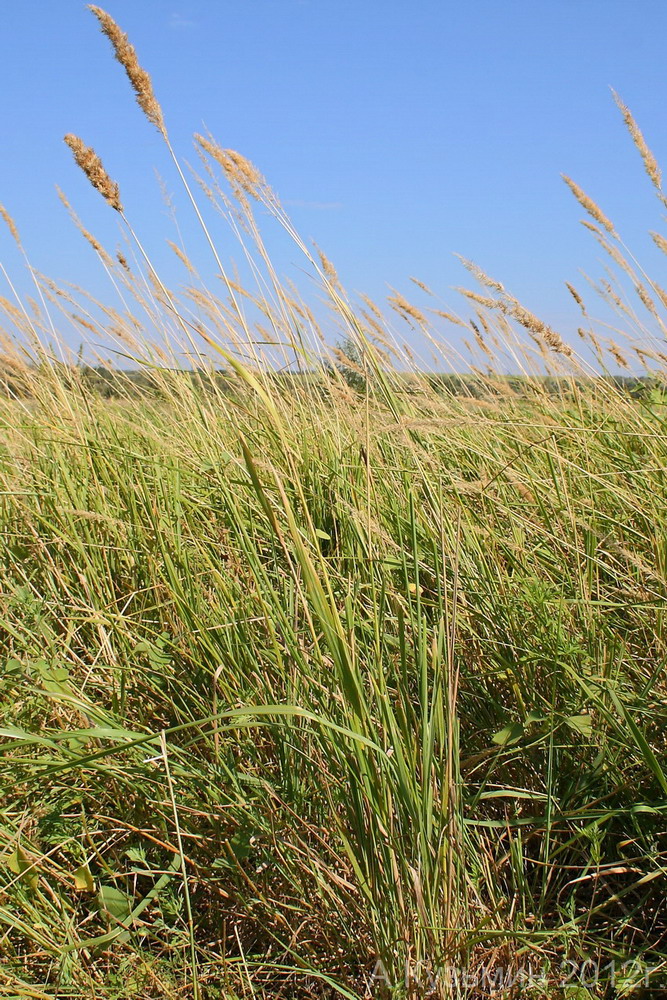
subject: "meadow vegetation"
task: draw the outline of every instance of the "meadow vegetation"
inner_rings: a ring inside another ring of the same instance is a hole
[[[163,112],[128,40],[107,14],[92,7],[148,118],[164,139],[211,252],[216,285],[174,244],[185,274],[181,289],[167,288],[123,213],[120,190],[82,139],[66,137],[78,164],[121,219],[130,249],[114,256],[75,218],[112,282],[116,306],[55,285],[29,267],[38,298],[4,300],[0,409],[0,997],[70,998],[471,997],[494,994],[542,997],[637,996],[664,983],[666,941],[667,683],[667,396],[663,395],[666,293],[641,270],[600,208],[567,178],[615,272],[595,288],[619,317],[615,332],[591,318],[581,291],[569,288],[582,317],[578,351],[472,263],[460,315],[440,308],[430,290],[414,278],[416,304],[396,291],[383,306],[347,296],[330,261],[300,239],[266,181],[243,156],[197,135],[202,175],[190,177],[171,148]],[[300,248],[319,292],[322,315],[275,272],[256,221],[268,214]],[[248,288],[227,274],[213,237],[218,218],[218,210],[236,232],[255,283]],[[112,344],[127,364],[86,363],[69,355],[58,332],[74,325],[93,343]],[[428,340],[440,360],[438,374],[425,372],[400,343],[412,330]],[[617,100],[661,202],[661,174],[631,114]],[[531,967],[544,978],[518,988],[511,979]],[[10,237],[21,246],[17,227],[3,208]],[[436,974],[437,969],[467,970],[468,979]],[[450,346],[464,338],[467,362]]]

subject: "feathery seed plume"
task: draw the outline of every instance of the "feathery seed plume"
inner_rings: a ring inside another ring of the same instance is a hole
[[[648,311],[655,315],[656,315],[656,306],[645,287],[641,282],[637,282],[635,286],[636,293]]]
[[[194,274],[194,267],[187,256],[180,247],[171,240],[166,240],[167,244],[174,253],[184,265],[190,273]]]
[[[628,107],[622,102],[618,94],[612,90],[613,98],[623,117],[629,132],[642,158],[647,173],[656,189],[661,193],[661,172],[656,159],[648,147],[641,131]]]
[[[458,254],[455,254],[464,266],[482,285],[500,292],[504,292],[504,286],[498,281],[489,276],[476,264]]]
[[[432,291],[424,282],[413,276],[410,276],[410,280],[428,295],[433,296],[434,294]]]
[[[148,119],[161,133],[166,140],[167,133],[161,108],[154,94],[150,76],[139,64],[134,47],[130,43],[128,37],[120,28],[109,14],[99,7],[89,4],[89,8],[99,21],[102,31],[107,37],[111,43],[117,60],[121,63],[125,70],[136,97],[137,102]]]
[[[568,282],[565,282],[566,287],[575,301],[580,307],[585,314],[585,306],[583,301],[581,297],[573,285]]]
[[[436,309],[430,310],[430,311],[451,323],[456,325],[465,327],[466,325],[461,319],[448,312],[442,310]]]
[[[333,285],[339,284],[338,275],[334,265],[320,248],[316,247],[320,260],[322,269],[327,279]]]
[[[559,334],[518,302],[516,299],[510,298],[508,302],[499,304],[502,311],[513,318],[531,334],[536,336],[555,352],[568,357],[572,355],[572,349],[562,339]]]
[[[608,348],[610,353],[618,365],[623,368],[628,368],[629,364],[627,360],[613,341],[609,341]]]
[[[240,153],[231,149],[223,149],[215,143],[199,134],[194,135],[195,140],[223,169],[229,181],[236,189],[240,189],[259,201],[259,190],[269,194],[268,185],[258,169],[245,157]]]
[[[415,306],[410,303],[398,292],[394,290],[396,295],[388,297],[388,301],[393,309],[405,318],[411,318],[415,320],[420,324],[426,326],[426,318]]]
[[[494,309],[498,307],[498,302],[492,298],[480,294],[472,290],[467,289],[460,287],[454,289],[467,298],[476,303],[490,309]]]
[[[12,236],[20,248],[21,242],[17,228],[12,218],[4,207],[5,206],[0,205],[0,215],[9,229]]]
[[[76,162],[86,175],[91,183],[114,209],[121,213],[123,209],[120,198],[118,185],[111,180],[104,167],[101,160],[92,148],[86,146],[81,139],[73,134],[67,134],[63,139],[72,151]]]
[[[650,234],[656,245],[663,253],[667,254],[667,240],[661,234],[651,231]]]
[[[577,200],[584,209],[601,225],[613,236],[617,236],[613,225],[593,200],[569,177],[563,174],[562,177],[564,181],[570,189]]]

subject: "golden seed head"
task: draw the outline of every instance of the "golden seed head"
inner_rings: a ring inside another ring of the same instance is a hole
[[[661,234],[651,231],[650,234],[656,245],[663,253],[667,254],[667,240]]]
[[[395,295],[388,297],[388,301],[394,310],[407,319],[413,319],[421,325],[426,326],[426,318],[417,308],[406,300],[399,292],[395,292]]]
[[[654,156],[648,147],[641,131],[628,107],[623,103],[616,92],[612,90],[614,100],[622,115],[629,132],[642,158],[647,173],[656,189],[661,193],[661,171]]]
[[[470,300],[480,305],[490,309],[495,309],[498,305],[498,301],[488,296],[484,296],[472,290],[467,289],[460,287],[454,289]]]
[[[107,12],[94,5],[89,5],[89,8],[99,21],[103,33],[107,36],[114,50],[115,56],[124,68],[135,94],[137,102],[148,119],[161,133],[167,139],[167,133],[161,108],[154,94],[150,76],[139,64],[134,47],[130,44],[129,39]]]
[[[68,134],[63,139],[72,151],[76,162],[86,175],[91,183],[114,209],[120,213],[123,209],[120,198],[118,185],[111,180],[104,167],[101,160],[92,148],[86,146],[80,138],[72,134]]]
[[[433,296],[434,294],[432,291],[424,282],[413,276],[410,276],[410,280],[428,295]]]
[[[602,226],[613,236],[617,235],[613,225],[593,200],[570,178],[566,175],[562,175],[563,179],[581,206]]]
[[[498,281],[490,277],[475,263],[457,254],[457,256],[467,270],[483,285],[499,292],[504,292],[504,286]]]
[[[450,313],[442,310],[437,309],[433,309],[432,312],[442,318],[451,323],[456,325],[465,327],[466,325],[462,320]]]
[[[5,206],[0,205],[0,215],[6,224],[12,236],[20,248],[21,243],[18,230],[12,218],[4,207]]]
[[[636,282],[635,289],[638,296],[648,311],[655,315],[656,315],[656,307],[646,288],[641,282]]]
[[[562,354],[567,357],[572,355],[572,349],[562,339],[559,334],[513,298],[506,303],[499,304],[502,311],[513,318],[531,334],[539,338],[556,353]]]
[[[608,344],[609,351],[618,365],[623,368],[628,368],[629,364],[627,360],[613,341]]]
[[[333,285],[339,284],[338,274],[333,264],[321,249],[316,247],[319,256],[323,273],[329,282]]]
[[[360,297],[365,303],[373,314],[380,322],[384,321],[383,315],[379,308],[366,294],[360,293]]]
[[[167,243],[170,248],[183,264],[190,273],[194,274],[194,268],[189,259],[180,247],[170,240],[167,240]]]
[[[267,184],[260,172],[251,162],[240,153],[231,149],[223,149],[212,141],[196,133],[194,139],[222,168],[230,183],[238,193],[239,189],[259,201],[260,192],[269,193]]]

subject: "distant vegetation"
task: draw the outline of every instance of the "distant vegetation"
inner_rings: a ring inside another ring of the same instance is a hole
[[[572,998],[659,995],[665,987],[667,763],[667,407],[664,348],[666,293],[636,265],[601,209],[570,179],[593,235],[621,272],[597,287],[620,324],[614,342],[573,286],[582,354],[470,262],[477,290],[463,290],[463,315],[434,308],[434,293],[413,278],[420,306],[395,293],[386,306],[347,297],[329,260],[305,246],[259,171],[239,154],[198,135],[206,183],[194,191],[170,145],[162,110],[128,40],[107,14],[92,7],[147,117],[165,141],[209,241],[217,291],[211,292],[180,245],[172,244],[188,283],[178,292],[166,287],[123,215],[120,190],[81,138],[66,137],[76,161],[126,227],[129,252],[114,256],[70,213],[113,281],[114,306],[56,287],[34,272],[39,301],[0,302],[6,318],[0,379],[0,996],[47,998],[367,998],[515,996]],[[296,290],[276,275],[252,212],[256,204],[272,214],[300,248],[329,310],[325,329]],[[205,195],[236,225],[252,258],[257,285],[247,289],[227,275],[204,215]],[[619,98],[619,107],[662,203],[661,175],[638,127]],[[434,356],[430,372],[412,358],[394,324],[428,341]],[[103,360],[108,344],[124,355],[125,368]],[[65,349],[76,331],[87,338],[78,356]],[[3,208],[10,235],[20,244],[19,230]]]

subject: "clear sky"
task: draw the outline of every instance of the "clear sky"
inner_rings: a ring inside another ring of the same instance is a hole
[[[565,279],[580,285],[579,267],[596,276],[602,272],[599,247],[577,222],[583,214],[559,177],[568,172],[602,207],[659,277],[665,261],[652,253],[645,230],[661,226],[660,208],[610,95],[612,85],[633,111],[658,159],[667,167],[666,0],[100,0],[130,37],[154,84],[177,150],[193,162],[191,132],[208,128],[222,145],[239,149],[262,169],[305,237],[314,237],[336,264],[345,286],[382,299],[392,285],[417,300],[407,276],[416,274],[454,306],[459,300],[450,287],[467,281],[454,252],[473,258],[534,310],[566,333],[577,326],[577,311],[563,287]],[[54,191],[62,186],[89,228],[113,249],[119,240],[115,217],[75,167],[61,137],[72,130],[96,149],[121,189],[127,213],[157,259],[169,225],[154,174],[157,169],[176,196],[182,221],[188,209],[159,138],[136,107],[123,72],[85,5],[77,0],[3,0],[0,42],[0,83],[3,99],[0,199],[14,217],[35,266],[57,279],[79,283],[105,295],[105,279],[93,254],[74,231]],[[301,264],[297,252],[285,247],[280,269],[296,277]],[[220,223],[219,244],[229,260],[239,252]],[[9,240],[1,233],[0,259],[18,268]]]

